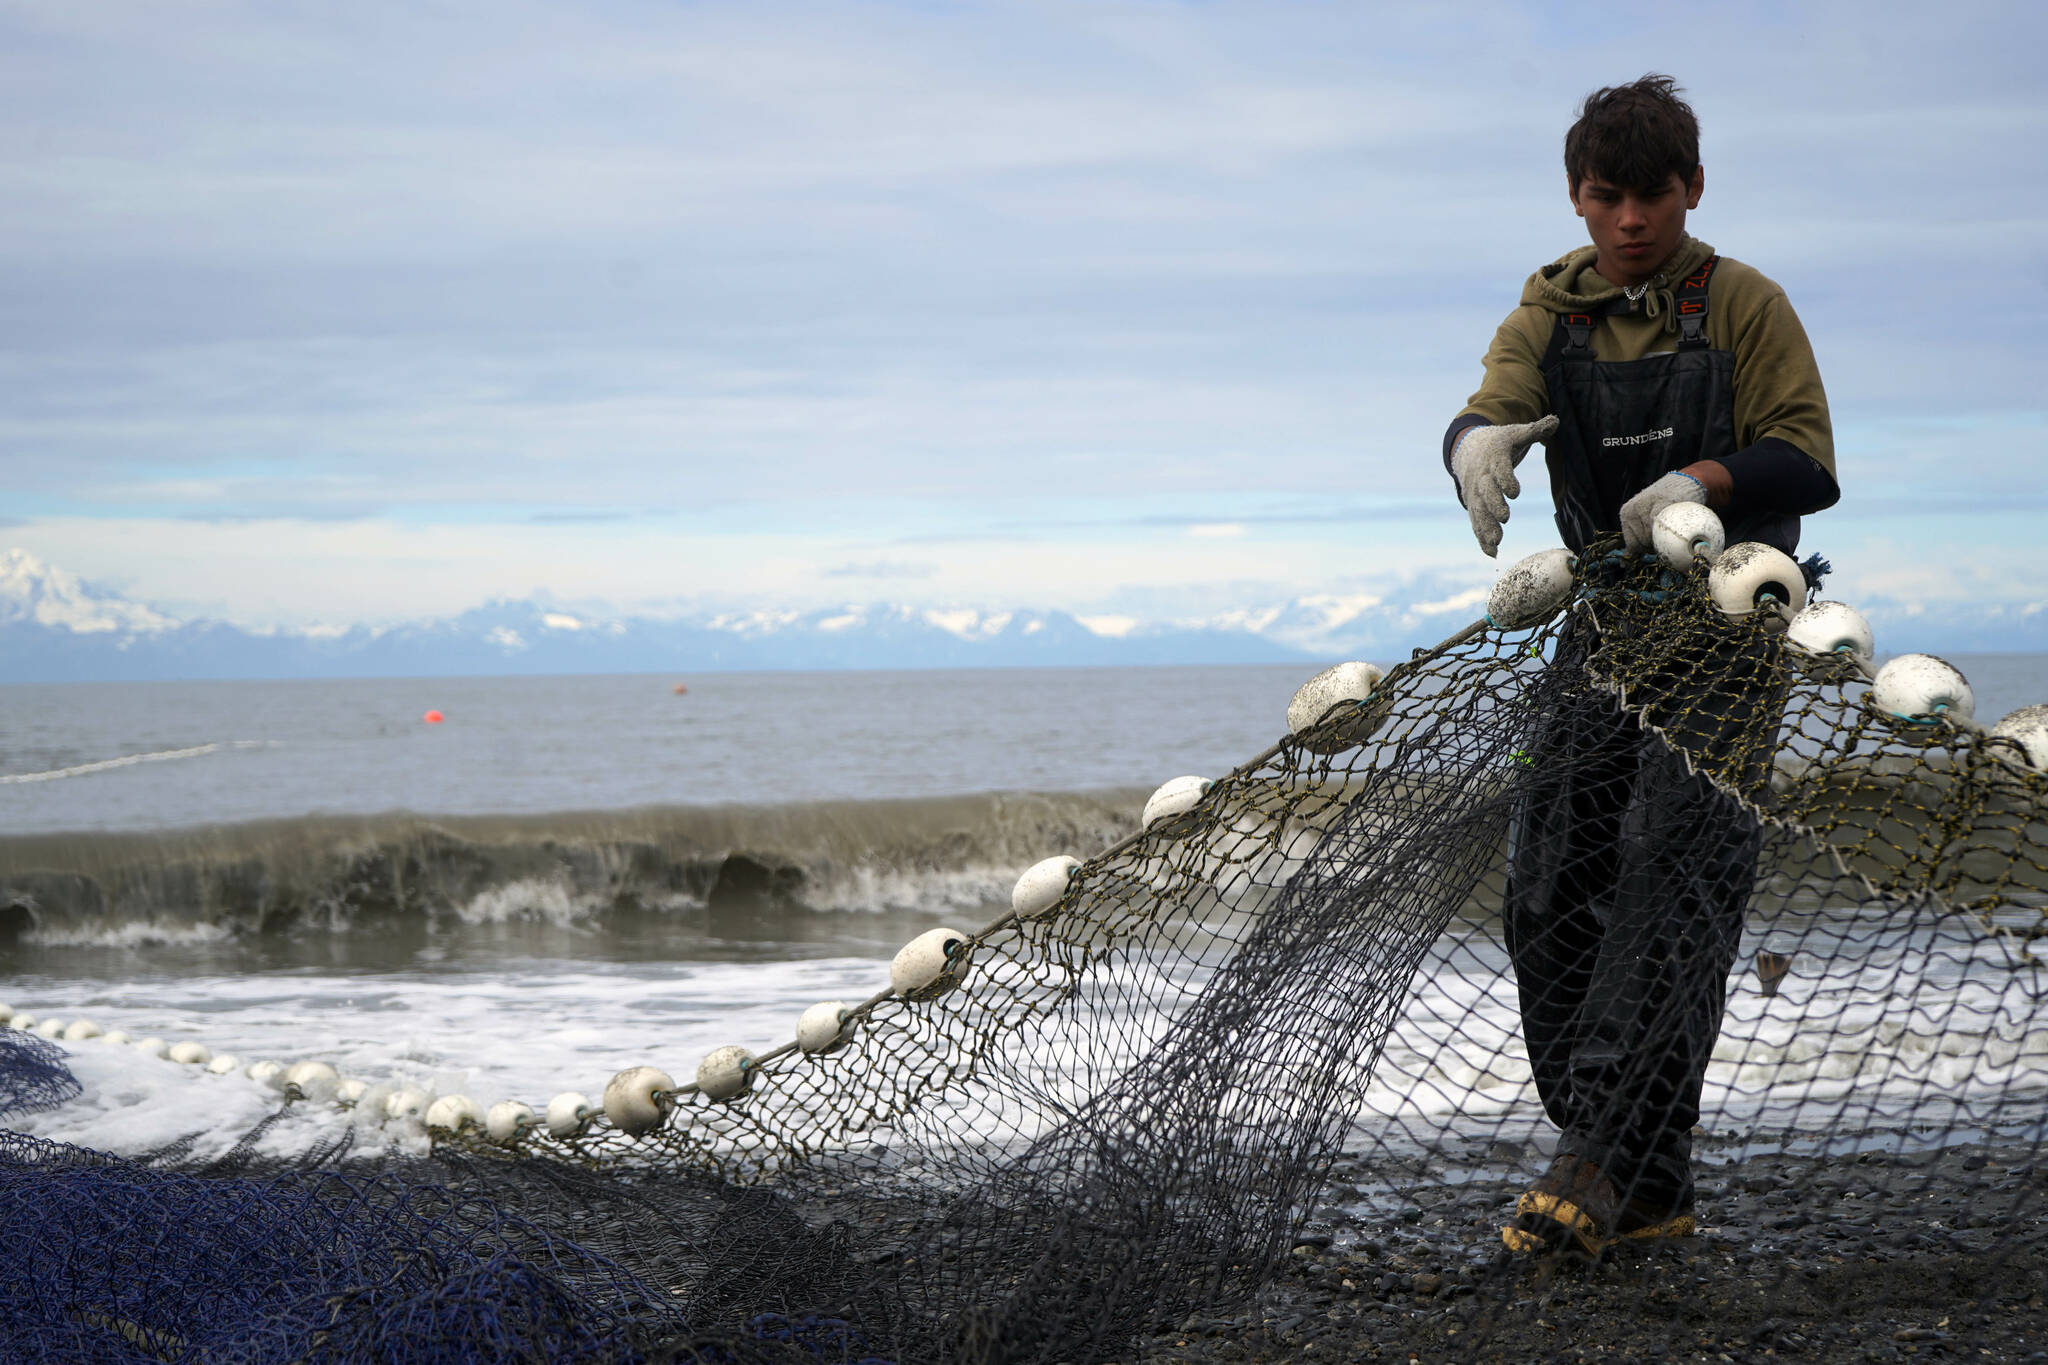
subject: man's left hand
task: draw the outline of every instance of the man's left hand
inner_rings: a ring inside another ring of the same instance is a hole
[[[1683,472],[1668,473],[1624,503],[1620,510],[1621,527],[1626,545],[1631,551],[1645,551],[1652,547],[1652,527],[1656,516],[1665,507],[1674,503],[1693,503],[1703,505],[1708,504],[1708,490],[1700,480]]]

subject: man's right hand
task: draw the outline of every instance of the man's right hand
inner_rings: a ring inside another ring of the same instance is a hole
[[[1495,557],[1501,540],[1503,524],[1509,519],[1509,500],[1518,496],[1521,488],[1514,469],[1536,441],[1545,440],[1557,431],[1560,420],[1552,414],[1532,423],[1472,427],[1461,433],[1452,455],[1451,470],[1477,542],[1486,554]]]

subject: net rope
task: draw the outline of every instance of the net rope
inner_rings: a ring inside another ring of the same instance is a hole
[[[1050,908],[956,936],[943,991],[921,1000],[885,992],[852,1009],[843,1046],[815,1055],[789,1045],[752,1062],[742,1094],[716,1101],[691,1084],[663,1091],[659,1125],[633,1134],[599,1116],[563,1137],[536,1123],[501,1143],[474,1126],[439,1135],[430,1157],[362,1160],[336,1148],[284,1165],[252,1153],[198,1167],[172,1150],[135,1162],[17,1137],[0,1142],[0,1219],[36,1249],[0,1258],[0,1315],[24,1358],[1071,1361],[1174,1353],[1192,1324],[1238,1318],[1289,1273],[1297,1246],[1361,1247],[1337,1274],[1372,1303],[1423,1263],[1456,1320],[1431,1326],[1433,1350],[1480,1357],[1502,1334],[1529,1259],[1505,1256],[1498,1230],[1569,1131],[1634,1198],[1693,1206],[1696,1172],[1768,1183],[1859,1176],[1858,1196],[1899,1211],[1903,1243],[1996,1260],[2038,1287],[2045,1214],[2036,1158],[2048,1110],[2048,1013],[2031,943],[2048,930],[2048,782],[2011,743],[1953,719],[1906,721],[1871,705],[1868,669],[1851,656],[1796,649],[1768,610],[1731,618],[1710,601],[1703,574],[1591,554],[1563,610],[1528,629],[1476,626],[1392,668],[1365,701],[1347,702],[1078,868]],[[55,1048],[0,1034],[0,1113],[68,1098]],[[1979,1175],[1951,1188],[1943,1152],[1964,1152]]]

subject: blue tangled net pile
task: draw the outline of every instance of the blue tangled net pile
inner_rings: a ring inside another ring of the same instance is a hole
[[[689,1361],[718,1362],[837,1361],[881,1365],[860,1334],[843,1321],[809,1315],[759,1314],[733,1331],[694,1332],[675,1294],[482,1195],[456,1192],[463,1174],[431,1160],[377,1163],[374,1175],[348,1173],[339,1145],[308,1154],[289,1169],[255,1172],[258,1129],[227,1155],[193,1169],[165,1169],[182,1147],[131,1160],[11,1133],[0,1133],[0,1222],[13,1246],[0,1262],[0,1322],[10,1360],[156,1363],[167,1361]],[[57,1106],[81,1093],[59,1046],[29,1034],[0,1030],[0,1119]],[[578,1175],[562,1171],[562,1190],[576,1191]]]

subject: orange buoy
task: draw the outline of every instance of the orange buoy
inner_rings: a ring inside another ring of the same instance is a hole
[[[673,685],[672,690],[673,694],[679,696],[686,695],[688,690],[685,684],[678,682]]]
[[[431,724],[440,724],[445,720],[442,711],[429,709],[422,717],[424,723]]]

